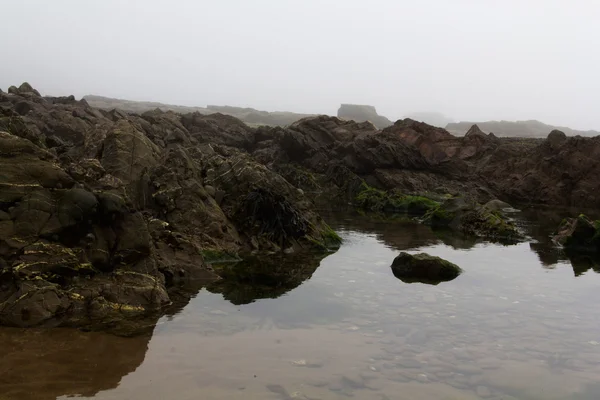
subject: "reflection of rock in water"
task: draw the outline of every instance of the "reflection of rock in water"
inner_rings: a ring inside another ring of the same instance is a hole
[[[384,218],[377,215],[364,215],[351,210],[345,210],[340,212],[330,212],[322,213],[334,230],[348,230],[362,232],[369,234],[375,233],[377,238],[396,250],[409,250],[436,243],[439,241],[429,227],[421,224],[405,216],[388,216]]]
[[[576,254],[572,254],[568,251],[566,254],[568,258],[572,265],[575,276],[579,276],[590,270],[600,273],[600,257],[595,255]]]
[[[0,359],[0,398],[26,400],[53,400],[60,396],[71,396],[75,395],[92,396],[101,391],[115,388],[124,376],[132,372],[143,362],[151,335],[146,335],[130,338],[119,337],[103,333],[85,333],[74,329],[60,328],[47,330],[29,329],[4,328],[0,330],[0,346],[2,355]]]
[[[99,392],[116,388],[123,377],[137,369],[144,360],[153,331],[160,316],[159,314],[141,319],[125,321],[120,319],[111,325],[97,327],[104,332],[84,332],[70,328],[38,329],[0,328],[0,399],[39,400],[54,400],[60,396],[93,396]],[[189,281],[170,289],[169,294],[174,303],[164,311],[168,317],[180,312],[199,291],[203,287],[204,281]]]
[[[530,249],[537,254],[538,257],[543,266],[546,268],[552,269],[554,265],[558,264],[562,260],[565,258],[561,251],[554,245],[548,240],[541,242],[535,242],[529,243]]]
[[[213,293],[221,293],[225,299],[236,305],[247,304],[259,299],[268,298],[277,298],[295,288],[311,277],[320,264],[323,256],[303,254],[302,256],[274,256],[270,258],[257,258],[236,263],[224,264],[215,266],[215,270],[223,279],[209,285],[207,289]]]

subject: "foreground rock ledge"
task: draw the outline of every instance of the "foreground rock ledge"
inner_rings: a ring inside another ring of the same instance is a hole
[[[450,281],[456,278],[462,273],[462,269],[456,265],[444,259],[424,253],[413,255],[403,252],[394,259],[391,267],[394,274],[397,278],[406,283],[413,283],[417,282],[431,284],[435,285],[441,282]]]
[[[0,324],[19,327],[46,326],[107,327],[153,315],[175,301],[168,289],[193,280],[211,282],[224,278],[210,265],[211,261],[253,254],[323,253],[339,247],[340,239],[315,211],[311,199],[280,175],[255,160],[245,149],[253,140],[254,131],[237,119],[222,115],[179,114],[157,111],[136,115],[117,110],[105,111],[95,109],[71,96],[58,98],[43,97],[27,83],[0,93]]]

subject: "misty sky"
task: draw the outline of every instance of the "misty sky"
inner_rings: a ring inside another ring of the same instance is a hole
[[[5,92],[10,85],[28,81],[45,95],[87,94],[188,105],[224,104],[274,110],[335,114],[340,103],[370,104],[393,120],[415,111],[440,111],[457,120],[532,119],[579,129],[600,129],[600,1],[504,0],[359,0],[138,0],[0,0],[0,86]]]

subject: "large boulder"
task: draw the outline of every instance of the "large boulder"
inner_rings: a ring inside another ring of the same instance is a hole
[[[424,253],[413,255],[403,252],[394,259],[391,267],[393,274],[399,279],[406,283],[412,283],[417,282],[431,284],[437,284],[441,282],[450,281],[456,278],[462,273],[462,269],[456,265],[444,259]]]

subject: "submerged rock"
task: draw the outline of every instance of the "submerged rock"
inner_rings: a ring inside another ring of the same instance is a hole
[[[437,284],[441,282],[450,281],[456,278],[462,273],[462,269],[456,265],[444,259],[424,253],[413,255],[403,252],[394,259],[391,267],[393,274],[399,279],[406,283],[412,283],[417,282],[431,284]]]

